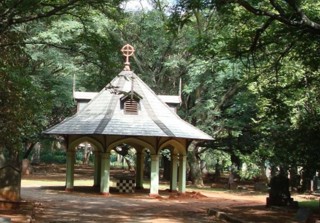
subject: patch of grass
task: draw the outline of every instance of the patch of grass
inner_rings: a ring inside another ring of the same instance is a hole
[[[313,209],[319,209],[320,202],[317,198],[316,200],[300,201],[299,203],[299,207],[303,207]]]

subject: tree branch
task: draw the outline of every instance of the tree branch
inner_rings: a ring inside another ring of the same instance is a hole
[[[241,86],[241,85],[238,81],[237,83],[230,87],[227,91],[221,98],[220,102],[215,106],[214,110],[216,111],[220,111],[223,105],[225,105],[227,101],[229,101],[230,98],[236,94]]]
[[[23,159],[27,159],[30,154],[32,151],[36,143],[37,142],[32,142],[32,144],[31,142],[26,150],[25,154],[23,155]]]
[[[254,38],[253,42],[250,48],[250,51],[254,51],[256,48],[258,44],[258,42],[263,32],[266,31],[266,30],[271,24],[274,20],[273,18],[269,18],[264,24],[262,27],[256,30],[256,34]]]
[[[283,8],[278,4],[274,1],[276,0],[269,0],[270,4],[279,12],[281,16],[285,16],[285,12]]]
[[[265,16],[271,18],[280,22],[286,25],[291,26],[297,27],[301,29],[309,29],[308,33],[309,32],[313,32],[316,31],[319,35],[320,33],[320,24],[315,22],[308,18],[302,10],[297,5],[295,1],[291,0],[286,0],[287,4],[298,14],[300,18],[292,17],[292,13],[289,18],[280,6],[276,4],[273,0],[270,0],[270,4],[279,12],[279,14],[273,13],[274,12],[258,9],[256,8],[246,1],[244,0],[233,0],[233,2],[238,4],[244,8],[248,11],[256,15],[261,16]]]
[[[33,21],[44,18],[50,17],[56,15],[60,15],[69,10],[76,7],[78,2],[82,1],[80,0],[71,0],[64,4],[58,5],[49,4],[51,5],[49,6],[45,6],[42,4],[40,4],[44,7],[49,7],[53,8],[48,11],[41,13],[33,13],[29,11],[25,11],[24,15],[22,15],[22,13],[17,10],[19,5],[23,1],[19,1],[8,10],[0,16],[0,18],[3,18],[1,22],[0,23],[0,33],[2,33],[9,29],[9,27],[19,24],[25,23]]]

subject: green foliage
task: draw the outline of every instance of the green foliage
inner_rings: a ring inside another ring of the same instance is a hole
[[[316,9],[317,4],[312,1],[304,1],[297,5],[297,1],[270,3],[270,1],[234,1],[238,4],[230,4],[218,2],[211,4],[204,2],[180,1],[177,9],[172,16],[173,21],[180,26],[172,26],[177,30],[176,35],[183,34],[186,48],[191,55],[184,60],[186,73],[185,77],[183,117],[215,137],[216,141],[211,146],[215,148],[225,149],[231,153],[239,151],[237,155],[242,161],[252,166],[252,177],[267,159],[273,165],[281,165],[293,167],[302,166],[313,173],[320,163],[311,161],[311,157],[318,157],[315,151],[318,149],[317,134],[319,123],[318,119],[319,93],[313,90],[319,88],[319,69],[317,61],[320,54],[315,55],[319,41],[319,13]],[[309,21],[314,22],[311,28]]]
[[[135,166],[136,160],[136,150],[134,149],[130,149],[129,148],[128,153],[125,157],[130,163],[131,166]]]
[[[64,150],[58,149],[53,150],[51,149],[44,149],[41,151],[40,158],[41,162],[47,163],[49,164],[53,163],[62,164],[66,163],[66,152]]]
[[[0,4],[0,145],[8,149],[8,155],[16,158],[24,144],[39,141],[41,130],[61,121],[75,111],[72,96],[72,78],[76,76],[76,89],[83,91],[99,91],[123,68],[123,59],[120,53],[121,46],[125,43],[131,43],[136,49],[135,57],[131,59],[131,68],[159,94],[177,94],[180,77],[183,81],[182,102],[179,115],[214,137],[214,142],[206,144],[207,148],[198,147],[192,155],[206,161],[210,168],[221,161],[225,151],[234,157],[251,167],[244,177],[253,177],[267,160],[271,166],[301,167],[311,174],[320,167],[319,142],[320,111],[319,90],[320,85],[319,56],[320,17],[317,2],[311,0],[301,1],[283,1],[279,2],[242,0],[232,1],[179,1],[172,9],[165,1],[154,2],[154,9],[147,11],[122,12],[119,7],[121,1],[60,1],[35,0],[26,2],[7,1]],[[130,154],[126,158],[134,162],[134,156]],[[220,165],[231,166],[228,162]],[[7,12],[11,13],[8,20]]]
[[[166,157],[166,159],[171,160],[171,151],[168,149],[164,149],[160,151],[160,154],[164,157]]]
[[[305,201],[300,201],[298,205],[299,205],[299,207],[309,208],[314,210],[316,210],[314,211],[319,210],[319,200],[317,199],[313,200]]]
[[[163,1],[159,1],[155,8],[149,11],[135,12],[127,13],[122,27],[119,27],[119,31],[123,34],[123,39],[126,43],[131,41],[136,50],[134,58],[131,62],[132,68],[157,94],[173,94],[177,95],[179,86],[179,78],[183,72],[183,68],[180,64],[183,59],[180,51],[180,46],[176,43],[179,41],[178,37],[172,34],[167,27],[168,17],[167,12],[169,9]],[[130,29],[130,33],[126,31]]]
[[[88,76],[88,73],[100,73],[103,77],[107,69],[114,68],[113,64],[105,60],[110,53],[102,50],[102,42],[107,42],[112,47],[116,37],[106,39],[109,28],[113,29],[110,20],[107,16],[112,11],[113,18],[119,17],[119,1],[105,3],[105,1],[55,1],[37,0],[32,2],[24,2],[8,1],[0,4],[0,47],[1,51],[0,60],[0,112],[1,118],[0,125],[1,131],[0,145],[8,150],[10,159],[17,160],[21,149],[23,149],[23,144],[33,143],[39,140],[41,132],[46,128],[61,121],[74,112],[74,104],[72,98],[72,79],[74,74],[79,74],[79,81],[84,80],[83,76]],[[96,44],[100,44],[100,49],[95,45],[90,45],[90,40]],[[111,75],[106,75],[107,83]],[[103,66],[106,61],[109,66]],[[95,58],[96,54],[101,58]],[[101,52],[100,56],[97,52]]]
[[[2,137],[0,139],[0,144],[10,150],[11,158],[15,160],[18,156],[17,152],[22,148],[21,144],[31,138],[35,138],[39,132],[43,130],[46,125],[46,117],[49,113],[49,104],[45,97],[49,94],[38,86],[38,76],[33,72],[34,65],[20,47],[4,47],[1,55],[0,64],[0,114],[1,118],[0,123],[0,133]],[[10,35],[13,38],[18,38],[16,33],[11,33],[3,39],[0,42],[4,43]]]
[[[231,155],[226,152],[220,150],[216,150],[210,151],[212,150],[207,150],[201,154],[201,160],[205,161],[206,167],[207,168],[209,172],[213,173],[215,171],[217,164],[221,170],[229,170],[230,166],[232,165],[230,156]]]
[[[28,51],[32,59],[36,60],[44,65],[49,73],[57,73],[70,79],[76,76],[77,83],[82,87],[78,90],[97,91],[104,87],[114,76],[121,68],[121,62],[119,39],[116,33],[108,31],[116,28],[116,24],[98,11],[93,10],[85,16],[85,19],[67,15],[53,21],[49,23],[45,22],[38,24],[34,24],[33,28],[34,34],[28,40],[32,44],[28,45]]]
[[[250,180],[255,179],[259,179],[260,176],[261,178],[261,171],[265,171],[265,168],[261,169],[261,167],[265,167],[265,163],[271,156],[272,155],[267,152],[271,152],[270,151],[263,148],[259,148],[261,149],[256,149],[256,150],[249,154],[244,154],[239,151],[236,151],[236,152],[240,159],[243,166],[237,171],[241,179]]]
[[[314,54],[317,50],[319,32],[317,27],[319,19],[319,12],[313,7],[318,4],[307,0],[297,5],[297,1],[283,2],[276,6],[267,1],[256,2],[252,1],[238,1],[239,5],[227,5],[226,8],[234,12],[232,17],[245,29],[239,29],[236,36],[232,38],[230,52],[241,59],[245,58],[246,67],[250,68],[248,75],[248,89],[255,97],[257,112],[252,118],[255,124],[253,129],[258,135],[255,141],[255,151],[268,151],[267,156],[260,155],[269,160],[272,165],[279,165],[293,168],[300,166],[309,174],[319,168],[319,163],[310,161],[312,156],[316,161],[318,156],[316,152],[318,143],[315,136],[319,126],[318,117],[319,93],[314,91],[319,85],[319,67],[316,61],[319,56]],[[310,18],[315,24],[312,29],[306,21]],[[259,15],[254,15],[256,9],[264,11]],[[302,14],[307,19],[301,22]],[[278,17],[274,17],[277,13]]]
[[[117,161],[117,154],[116,153],[112,151],[110,155],[110,162],[113,163]]]

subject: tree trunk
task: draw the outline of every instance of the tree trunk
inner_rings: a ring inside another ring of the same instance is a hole
[[[200,161],[201,161],[198,153],[198,149],[197,142],[193,141],[189,147],[189,154],[188,159],[190,170],[190,174],[189,176],[192,182],[192,184],[198,187],[203,187],[204,185],[202,176],[202,172],[200,166]]]
[[[87,165],[89,164],[89,160],[91,152],[89,145],[89,143],[87,142],[83,143],[85,144],[83,151],[83,164]]]
[[[148,179],[150,179],[151,171],[151,157],[149,152],[147,152],[145,153],[144,164],[144,177]]]
[[[308,171],[307,169],[303,171],[302,174],[302,179],[301,192],[306,192],[304,191],[310,190],[311,186],[310,187],[311,183],[311,179],[313,178],[312,175],[309,170]]]
[[[131,162],[128,158],[124,157],[123,156],[124,161],[126,161],[128,168],[129,171],[135,171],[135,169]]]
[[[162,157],[163,161],[163,179],[166,180],[170,180],[171,174],[170,169],[171,171],[171,162],[168,157],[163,155]]]
[[[1,144],[0,146],[0,167],[3,166],[4,166],[6,160],[4,154],[4,148]]]
[[[33,164],[38,164],[40,163],[41,143],[39,142],[35,144],[34,148],[34,152],[31,160]]]
[[[241,161],[239,157],[240,156],[238,156],[232,152],[231,155],[231,160],[232,164],[236,169],[237,171],[241,170]],[[231,151],[233,151],[232,149],[231,147]]]
[[[259,166],[260,168],[260,170],[259,181],[264,183],[268,183],[268,178],[266,174],[266,168],[264,164],[264,162],[261,162]]]
[[[25,153],[23,157],[23,159],[28,159],[28,158],[34,147],[36,143],[32,142],[34,143],[26,143],[25,148]]]
[[[292,189],[292,190],[297,191],[300,186],[300,180],[301,180],[299,175],[298,172],[297,167],[292,167],[289,169],[290,175],[290,185]]]
[[[10,156],[6,160],[4,154],[5,147],[0,145],[0,200],[15,201],[19,201],[20,199],[21,177],[21,166],[17,159],[16,154],[17,156],[17,152],[13,151],[14,150],[9,151]]]
[[[216,182],[218,182],[220,177],[221,177],[221,167],[219,161],[219,159],[217,159],[217,161],[215,165],[215,169],[214,180]]]

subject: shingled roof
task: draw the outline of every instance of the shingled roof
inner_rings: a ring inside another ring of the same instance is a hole
[[[45,131],[44,133],[58,135],[111,135],[134,136],[167,137],[173,137],[191,139],[212,140],[212,137],[190,124],[183,120],[169,108],[169,106],[165,103],[132,71],[122,71],[81,110],[71,117],[66,119],[62,122]],[[125,112],[125,106],[126,100],[132,101],[136,101],[136,113]]]

